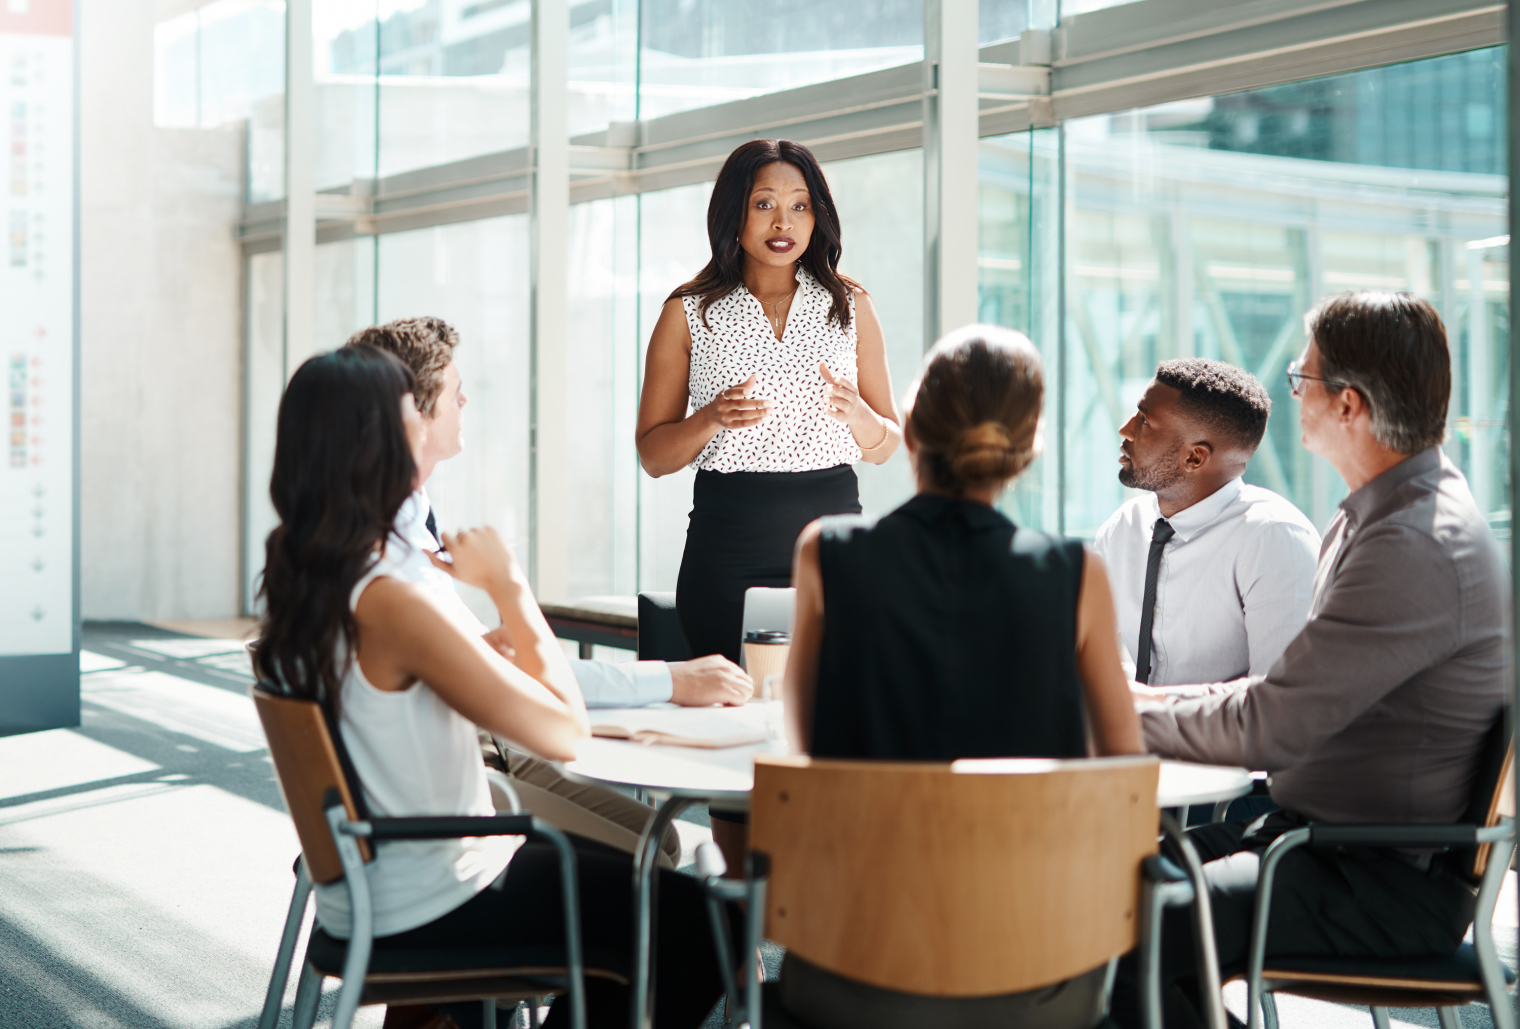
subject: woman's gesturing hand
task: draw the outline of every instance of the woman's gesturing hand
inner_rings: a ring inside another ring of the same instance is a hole
[[[852,427],[860,423],[864,419],[875,420],[870,407],[861,400],[856,385],[847,379],[834,375],[827,364],[820,362],[819,370],[826,383],[823,394],[826,412],[832,417]]]
[[[434,566],[460,581],[487,591],[494,597],[523,579],[519,564],[493,527],[462,530],[457,533],[442,533],[443,548],[452,560],[443,560],[439,554],[428,554]]]
[[[774,401],[767,398],[759,398],[748,396],[757,381],[757,374],[752,372],[746,380],[721,392],[709,406],[714,418],[722,429],[741,429],[760,424],[770,416],[774,407]]]
[[[869,446],[869,450],[874,451],[886,442],[891,433],[890,428],[860,396],[855,384],[844,378],[835,376],[825,363],[820,362],[819,370],[826,383],[824,390],[825,410],[830,416],[846,425],[865,455],[867,446],[863,438],[879,437],[878,442]]]

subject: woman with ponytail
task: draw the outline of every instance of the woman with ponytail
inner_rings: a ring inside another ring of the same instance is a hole
[[[878,521],[849,516],[824,518],[806,527],[799,540],[793,569],[798,604],[784,690],[792,742],[820,757],[942,761],[980,757],[1085,757],[1091,748],[1098,755],[1143,753],[1141,734],[1119,656],[1113,604],[1104,565],[1080,543],[1016,526],[993,507],[999,493],[1039,455],[1044,370],[1037,352],[1024,335],[978,324],[948,335],[929,352],[909,402],[904,436],[919,487],[915,497]]]

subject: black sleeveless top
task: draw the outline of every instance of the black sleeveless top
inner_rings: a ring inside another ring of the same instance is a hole
[[[922,493],[877,521],[849,515],[824,518],[819,550],[824,602],[824,622],[811,751],[817,757],[945,761],[973,757],[1085,757],[1082,688],[1075,665],[1076,612],[1083,561],[1082,543],[1017,527],[991,506]]]

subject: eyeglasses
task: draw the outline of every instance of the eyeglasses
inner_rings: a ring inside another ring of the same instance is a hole
[[[1300,362],[1293,361],[1288,364],[1285,374],[1290,387],[1290,394],[1294,397],[1302,397],[1303,381],[1317,381],[1338,389],[1355,388],[1349,384],[1307,375],[1300,371]]]

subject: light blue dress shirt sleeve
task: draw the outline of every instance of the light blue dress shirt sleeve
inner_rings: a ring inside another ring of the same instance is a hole
[[[588,708],[614,708],[635,707],[672,700],[673,682],[668,665],[662,661],[639,661],[628,663],[616,663],[571,659],[570,664]]]

